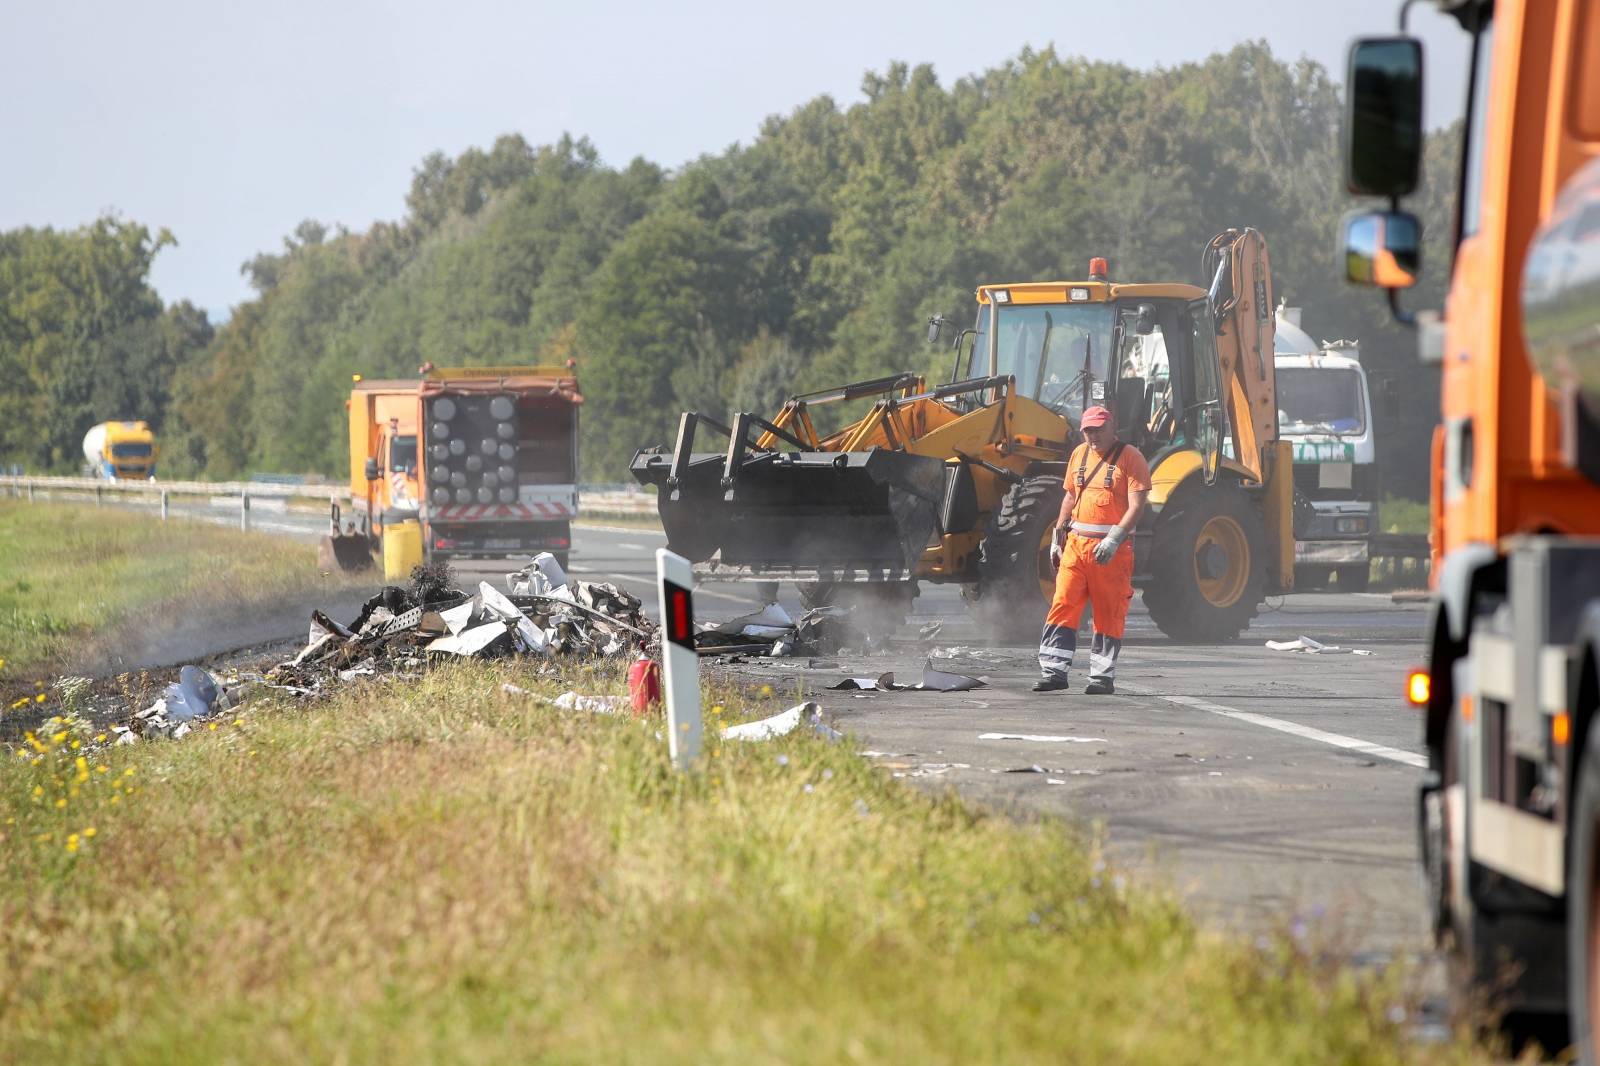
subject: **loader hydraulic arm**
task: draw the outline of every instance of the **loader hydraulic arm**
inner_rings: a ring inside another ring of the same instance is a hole
[[[1264,448],[1278,437],[1274,352],[1274,309],[1270,263],[1265,239],[1257,230],[1248,228],[1227,230],[1213,238],[1203,253],[1202,268],[1210,283],[1209,299],[1216,327],[1218,360],[1224,388],[1224,399],[1236,457],[1258,481],[1266,481]]]

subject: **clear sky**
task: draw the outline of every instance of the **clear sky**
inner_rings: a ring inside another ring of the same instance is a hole
[[[514,130],[537,146],[569,132],[590,137],[610,165],[641,155],[669,167],[755,137],[762,119],[827,92],[843,106],[858,100],[862,74],[897,60],[932,63],[944,84],[1003,62],[1026,46],[1150,67],[1194,60],[1243,40],[1265,38],[1281,58],[1311,57],[1341,77],[1350,37],[1394,31],[1398,0],[1208,0],[1122,0],[1113,4],[1028,0],[998,4],[824,0],[771,5],[723,0],[595,4],[312,0],[242,3],[231,0],[70,0],[59,3],[0,3],[0,100],[0,231],[26,225],[74,228],[109,210],[175,234],[180,243],[159,255],[152,279],[165,300],[189,298],[220,320],[249,293],[238,266],[309,218],[357,229],[400,216],[413,169],[430,150],[454,154]],[[1418,5],[1411,20],[1428,44],[1428,123],[1436,126],[1459,116],[1465,83],[1465,36],[1428,6]]]

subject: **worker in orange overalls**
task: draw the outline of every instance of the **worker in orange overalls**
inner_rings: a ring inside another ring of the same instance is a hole
[[[1080,426],[1086,441],[1072,452],[1065,478],[1066,491],[1054,533],[1051,558],[1058,571],[1053,599],[1038,648],[1042,677],[1033,687],[1035,691],[1065,691],[1077,644],[1077,632],[1085,602],[1092,605],[1093,636],[1086,695],[1113,694],[1115,668],[1132,593],[1133,549],[1129,539],[1147,505],[1151,474],[1139,450],[1117,440],[1106,407],[1092,406],[1083,413]]]

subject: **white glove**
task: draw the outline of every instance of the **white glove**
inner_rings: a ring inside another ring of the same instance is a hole
[[[1064,550],[1064,546],[1061,540],[1053,539],[1050,550],[1050,558],[1053,569],[1059,569],[1062,561]]]
[[[1114,526],[1102,539],[1093,552],[1094,558],[1097,564],[1104,565],[1110,562],[1127,536],[1127,531],[1120,526]]]

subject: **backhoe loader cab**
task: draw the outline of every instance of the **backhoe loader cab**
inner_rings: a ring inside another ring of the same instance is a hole
[[[1183,284],[1121,284],[1108,281],[1103,259],[1091,265],[1090,280],[986,285],[977,288],[978,318],[946,384],[930,388],[920,374],[907,373],[793,397],[771,419],[739,412],[725,424],[699,412],[684,412],[675,447],[641,450],[631,464],[637,480],[656,486],[669,547],[695,562],[702,579],[796,582],[809,602],[829,602],[844,594],[908,608],[919,581],[954,582],[1005,636],[1036,634],[1054,587],[1048,549],[1077,425],[1087,406],[1112,409],[1120,438],[1143,451],[1152,466],[1152,507],[1135,535],[1136,577],[1155,622],[1169,635],[1188,640],[1232,639],[1248,624],[1262,598],[1292,582],[1287,445],[1278,463],[1272,357],[1272,309],[1265,243],[1254,230],[1228,231],[1209,244],[1204,264],[1211,290]],[[872,399],[868,413],[834,433],[819,436],[811,414],[817,406]],[[729,440],[725,451],[695,451],[706,427]],[[1231,457],[1223,455],[1225,434],[1232,432]]]
[[[1035,284],[983,287],[976,292],[980,308],[967,367],[988,360],[987,375],[1015,378],[1015,394],[1035,400],[1076,426],[1087,406],[1103,405],[1114,411],[1118,437],[1154,455],[1170,444],[1197,441],[1210,424],[1204,412],[1222,403],[1213,316],[1204,291],[1188,285]]]

